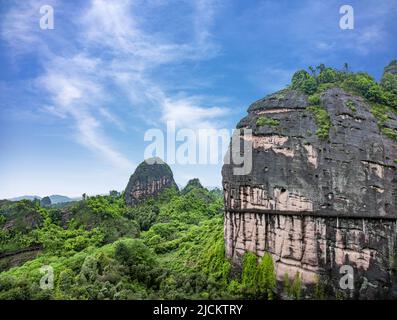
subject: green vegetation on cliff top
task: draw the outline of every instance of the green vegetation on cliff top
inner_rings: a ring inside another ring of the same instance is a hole
[[[390,68],[386,67],[384,74],[379,84],[375,79],[365,72],[359,72],[355,73],[349,72],[347,64],[343,70],[338,70],[321,65],[314,68],[310,66],[309,71],[304,70],[300,70],[294,73],[291,82],[290,88],[302,91],[309,96],[309,111],[313,112],[318,127],[317,134],[319,138],[323,139],[327,138],[331,124],[325,108],[321,107],[321,94],[327,89],[336,87],[364,98],[371,107],[371,111],[377,120],[380,132],[392,139],[397,140],[397,132],[388,126],[387,121],[392,113],[397,114],[397,75],[389,72]],[[357,112],[357,106],[351,101],[347,101],[346,106],[353,112]]]

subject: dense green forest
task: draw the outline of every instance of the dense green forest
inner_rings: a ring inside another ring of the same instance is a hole
[[[249,253],[245,258],[243,273],[233,272],[230,263],[224,258],[223,224],[223,194],[217,189],[210,191],[198,185],[191,184],[181,191],[172,188],[165,190],[159,197],[149,199],[133,207],[125,207],[123,195],[113,191],[107,196],[90,197],[81,201],[61,206],[40,206],[40,202],[25,200],[17,202],[4,201],[0,202],[0,253],[14,252],[24,248],[41,248],[36,257],[17,267],[8,269],[15,261],[6,257],[0,260],[0,299],[199,299],[275,297],[275,280],[272,259],[268,255],[258,264],[257,258]],[[41,274],[40,267],[49,265],[54,269],[54,290],[41,290],[40,285]]]

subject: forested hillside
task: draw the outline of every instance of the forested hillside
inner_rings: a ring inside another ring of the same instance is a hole
[[[107,196],[88,197],[81,201],[59,207],[40,207],[40,202],[25,200],[18,202],[3,201],[0,205],[0,269],[0,299],[208,299],[254,297],[273,297],[274,280],[271,259],[264,259],[264,263],[257,267],[256,257],[247,256],[247,267],[240,277],[240,272],[232,272],[230,263],[224,258],[223,223],[223,198],[220,190],[209,191],[194,181],[180,192],[175,188],[168,188],[158,196],[131,207],[124,206],[123,194],[112,192]],[[39,269],[44,266],[51,266],[54,270],[54,289],[44,290],[40,289],[40,280],[43,276]],[[268,278],[256,279],[256,274],[259,268],[268,270]]]

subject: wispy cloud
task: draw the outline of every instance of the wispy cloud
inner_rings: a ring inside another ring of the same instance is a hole
[[[226,109],[209,105],[200,97],[179,97],[178,93],[170,93],[153,75],[157,68],[167,64],[177,64],[186,61],[209,59],[218,53],[219,47],[212,42],[210,29],[216,9],[213,1],[200,0],[190,4],[194,19],[191,24],[192,36],[183,41],[174,41],[158,32],[154,33],[146,32],[139,22],[141,17],[136,16],[143,4],[125,0],[115,2],[100,0],[93,0],[82,9],[77,17],[66,14],[60,3],[53,2],[55,13],[63,12],[63,19],[73,19],[74,30],[57,31],[57,37],[61,37],[54,46],[43,41],[43,32],[32,27],[38,20],[39,1],[31,1],[26,4],[17,5],[8,12],[6,20],[10,26],[3,32],[2,37],[22,52],[33,47],[38,51],[44,71],[36,80],[38,90],[44,90],[50,94],[50,102],[41,109],[59,117],[73,119],[76,130],[74,134],[77,141],[92,150],[102,155],[116,166],[130,167],[131,163],[123,154],[114,148],[102,125],[102,121],[109,122],[125,132],[125,127],[115,113],[101,106],[107,105],[112,98],[108,88],[110,84],[128,99],[135,110],[146,121],[153,124],[173,120],[180,125],[214,127],[218,125],[216,118],[224,115]],[[154,120],[144,116],[150,110],[154,110],[162,116]],[[72,43],[68,41],[71,36],[76,40]]]
[[[107,109],[103,107],[100,107],[99,110],[100,115],[108,122],[115,125],[118,129],[124,132],[126,132],[125,126],[123,122],[114,114],[112,113]]]
[[[193,97],[189,98],[182,98],[174,100],[168,99],[168,98],[163,101],[163,118],[164,122],[170,121],[175,122],[177,126],[194,129],[214,129],[220,126],[219,122],[214,121],[214,119],[218,119],[225,116],[228,112],[228,108],[216,107],[212,107],[208,108],[202,107],[199,99]]]

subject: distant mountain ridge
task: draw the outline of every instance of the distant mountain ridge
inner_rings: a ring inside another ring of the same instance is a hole
[[[66,196],[60,195],[53,195],[49,196],[50,199],[52,204],[62,203],[74,201],[75,199],[70,198]],[[42,198],[42,197],[35,195],[23,195],[25,196],[21,196],[8,199],[8,200],[12,201],[31,200],[31,201],[35,199],[41,200]]]

